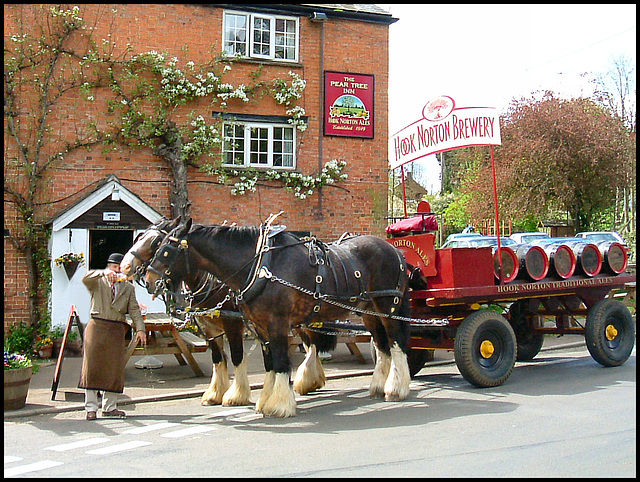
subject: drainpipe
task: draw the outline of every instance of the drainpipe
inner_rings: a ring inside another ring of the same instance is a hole
[[[314,12],[311,16],[311,22],[318,23],[320,24],[320,57],[319,68],[320,90],[319,106],[320,118],[320,127],[318,147],[318,172],[322,172],[323,162],[323,144],[324,132],[323,130],[324,116],[324,54],[325,32],[324,25],[327,18],[327,14],[320,12]],[[322,217],[323,213],[322,192],[322,187],[320,187],[318,191],[318,207],[317,212],[319,217]]]

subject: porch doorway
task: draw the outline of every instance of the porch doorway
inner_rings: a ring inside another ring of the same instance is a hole
[[[119,229],[115,230],[103,229],[89,229],[89,269],[102,269],[106,268],[107,261],[110,254],[116,252],[124,254],[133,246],[134,230],[129,230]]]

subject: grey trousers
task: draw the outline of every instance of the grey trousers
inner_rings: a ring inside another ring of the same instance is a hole
[[[102,411],[111,411],[116,409],[117,405],[118,393],[106,391],[102,391]],[[85,389],[85,407],[86,411],[91,411],[96,412],[98,409],[98,390]]]

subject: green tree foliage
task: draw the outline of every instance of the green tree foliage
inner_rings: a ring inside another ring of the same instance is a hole
[[[543,218],[558,212],[569,212],[575,217],[577,230],[590,228],[599,214],[616,204],[616,191],[635,185],[635,137],[631,135],[620,119],[592,101],[584,98],[561,100],[548,91],[542,98],[514,101],[501,126],[502,145],[496,149],[495,163],[501,214],[523,220],[531,216]],[[471,217],[483,215],[492,196],[492,182],[490,161],[486,157],[481,174],[466,184],[462,192],[471,195],[474,201],[468,205]]]

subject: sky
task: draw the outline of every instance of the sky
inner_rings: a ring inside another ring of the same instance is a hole
[[[592,86],[583,74],[605,73],[613,58],[623,55],[636,65],[636,4],[565,5],[545,4],[520,5],[446,4],[442,5],[378,4],[399,20],[390,26],[389,83],[389,136],[420,118],[422,109],[428,101],[441,95],[451,96],[458,106],[478,106],[495,107],[503,114],[512,98],[529,97],[533,91],[552,90],[561,97],[591,96]],[[437,162],[433,158],[424,162],[427,179],[423,183],[428,190],[439,190]]]

